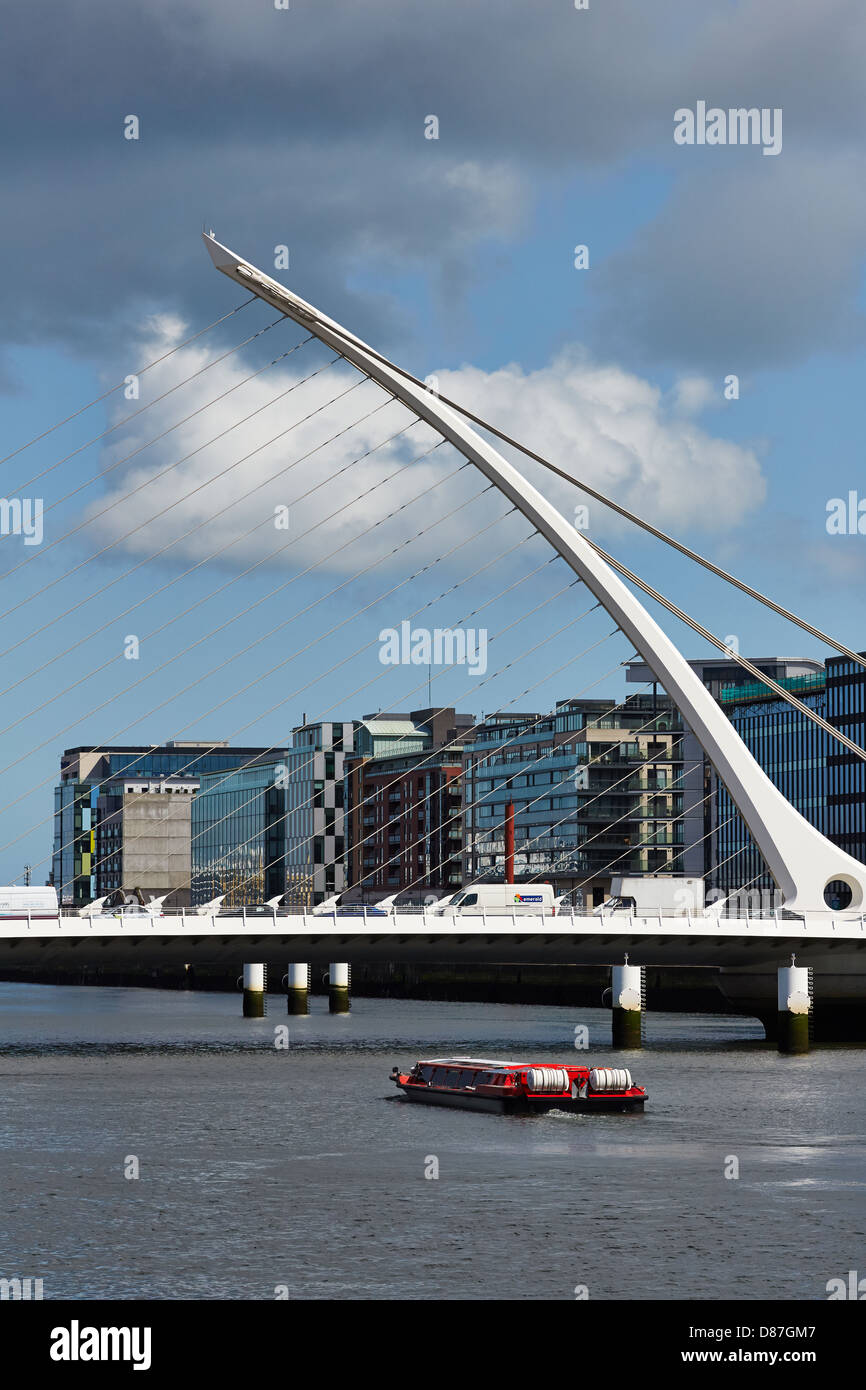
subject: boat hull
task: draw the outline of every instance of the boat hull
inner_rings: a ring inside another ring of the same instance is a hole
[[[415,1103],[446,1106],[485,1113],[524,1115],[549,1112],[553,1110],[577,1114],[643,1112],[646,1095],[634,1097],[614,1094],[599,1094],[584,1098],[567,1096],[533,1097],[516,1096],[502,1099],[490,1097],[467,1095],[445,1089],[417,1086],[399,1086],[405,1098]]]

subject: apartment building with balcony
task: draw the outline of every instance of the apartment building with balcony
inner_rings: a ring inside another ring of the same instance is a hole
[[[462,870],[462,779],[464,746],[474,727],[473,716],[438,707],[399,714],[368,716],[357,726],[355,756],[348,762],[346,777],[347,877],[346,901],[372,901],[400,892],[402,902],[424,902],[454,891],[460,886]]]
[[[464,756],[464,882],[502,880],[505,869],[505,821],[508,802],[515,806],[515,882],[547,881],[578,904],[595,904],[608,894],[613,873],[686,873],[681,864],[697,822],[683,812],[695,774],[682,757],[682,722],[669,700],[657,694],[633,694],[620,704],[607,700],[560,700],[552,713],[495,714],[481,724]]]

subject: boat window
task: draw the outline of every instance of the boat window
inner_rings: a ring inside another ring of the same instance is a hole
[[[422,1078],[426,1083],[432,1079],[434,1072],[434,1068],[430,1066],[420,1066],[420,1073]]]
[[[462,1073],[460,1069],[451,1069],[448,1074],[447,1085],[453,1088],[460,1088],[462,1085]]]
[[[465,1087],[474,1085],[476,1080],[477,1074],[474,1070],[464,1069],[461,1074],[461,1079],[460,1084]]]
[[[492,1073],[484,1071],[477,1074],[475,1085],[488,1085],[492,1083]]]
[[[433,1080],[434,1084],[438,1086],[443,1086],[448,1084],[448,1074],[447,1069],[440,1067],[435,1069]]]

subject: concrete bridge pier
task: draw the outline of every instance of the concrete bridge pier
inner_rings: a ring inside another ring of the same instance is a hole
[[[309,992],[310,974],[309,965],[305,963],[290,963],[288,967],[287,979],[287,1010],[290,1015],[300,1016],[309,1015]]]
[[[778,1051],[788,1054],[808,1053],[810,1045],[810,1020],[812,1004],[809,969],[795,966],[795,956],[791,955],[791,965],[778,968]]]
[[[329,1012],[336,1014],[346,1014],[350,1012],[350,967],[348,963],[330,963],[329,968]]]
[[[243,967],[243,1017],[260,1018],[264,1016],[266,1011],[266,965],[262,963],[245,963]]]
[[[627,954],[624,965],[612,966],[611,996],[612,1018],[612,1043],[615,1048],[640,1048],[642,1043],[643,973],[641,967],[629,965]]]

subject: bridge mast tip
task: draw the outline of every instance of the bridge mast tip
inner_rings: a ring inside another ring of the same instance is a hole
[[[234,272],[241,258],[216,240],[212,227],[209,231],[202,231],[202,239],[215,267],[221,270]]]

